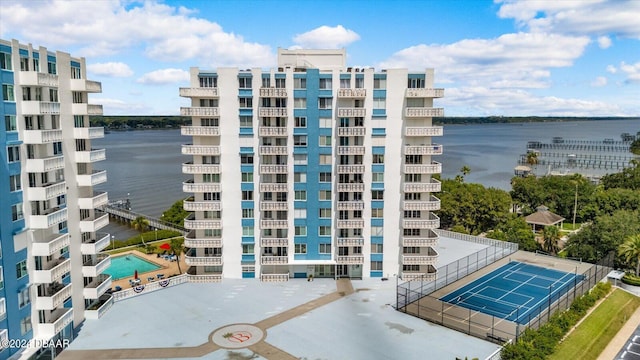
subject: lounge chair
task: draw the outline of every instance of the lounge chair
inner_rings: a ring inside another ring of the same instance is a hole
[[[115,287],[114,291],[118,292],[116,291],[121,291],[122,289],[123,288],[119,286],[115,286]]]
[[[164,278],[164,274],[157,274],[157,278],[159,279],[163,279]]]
[[[151,282],[155,280],[155,277],[154,277],[150,276],[152,277],[147,277],[147,279],[150,283]]]

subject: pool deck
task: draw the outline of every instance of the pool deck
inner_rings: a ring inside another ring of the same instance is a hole
[[[124,252],[112,255],[112,258],[132,254],[161,267],[160,269],[153,270],[149,272],[141,273],[138,276],[141,281],[141,284],[146,284],[150,282],[147,278],[152,276],[157,279],[156,274],[162,274],[166,277],[179,274],[178,266],[176,261],[169,261],[162,258],[157,258],[155,254],[145,254],[137,250],[132,250],[130,251]],[[126,289],[131,287],[129,280],[134,278],[134,276],[127,277],[112,281],[112,288],[119,286]],[[184,254],[182,254],[180,258],[180,265],[182,272],[185,272],[188,267],[184,261]]]

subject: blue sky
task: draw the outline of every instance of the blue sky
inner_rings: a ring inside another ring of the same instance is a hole
[[[2,0],[0,4],[0,37],[87,57],[89,79],[102,82],[103,93],[90,96],[90,103],[104,104],[104,115],[176,115],[189,101],[178,96],[178,87],[188,86],[188,69],[194,65],[204,69],[228,66],[269,68],[275,66],[277,48],[347,48],[348,65],[381,68],[399,67],[419,70],[435,68],[436,86],[445,88],[445,98],[437,100],[436,106],[443,107],[447,116],[481,116],[494,115],[517,116],[640,116],[640,0],[551,1],[521,0],[471,1],[144,1],[125,0],[24,1]]]

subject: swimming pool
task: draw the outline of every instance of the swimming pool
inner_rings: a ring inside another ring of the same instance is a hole
[[[103,272],[112,276],[113,280],[117,280],[123,278],[133,276],[136,270],[140,274],[162,268],[155,264],[133,254],[128,254],[111,258],[111,265]]]

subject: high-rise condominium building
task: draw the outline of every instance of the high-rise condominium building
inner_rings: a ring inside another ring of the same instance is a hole
[[[105,159],[105,150],[92,148],[92,139],[103,137],[103,129],[89,127],[89,116],[102,114],[102,106],[88,104],[88,94],[101,92],[101,83],[87,80],[85,58],[75,58],[64,52],[54,52],[13,41],[0,40],[0,80],[2,88],[0,116],[4,121],[0,128],[0,246],[0,341],[0,359],[59,352],[62,345],[72,339],[73,331],[85,318],[95,317],[111,305],[110,295],[104,295],[111,283],[111,278],[100,273],[111,263],[109,257],[99,252],[109,244],[109,235],[97,232],[110,222],[107,216],[96,209],[107,202],[107,193],[94,191],[92,187],[106,181],[106,172],[93,168],[96,162]],[[34,340],[27,346],[21,340]]]
[[[184,203],[184,209],[194,212],[185,220],[188,273],[193,281],[215,281],[224,278],[258,278],[264,281],[280,281],[301,277],[347,277],[358,278],[398,276],[406,280],[415,279],[434,280],[435,274],[438,217],[432,212],[439,209],[440,200],[432,194],[440,191],[440,182],[431,177],[441,172],[441,165],[432,158],[442,153],[442,147],[431,140],[443,134],[442,127],[432,126],[432,118],[443,116],[443,109],[433,107],[433,99],[443,97],[443,89],[433,89],[433,70],[416,73],[403,69],[389,69],[376,72],[373,68],[347,67],[345,50],[280,50],[277,67],[267,71],[260,69],[217,68],[214,72],[191,68],[190,87],[180,89],[180,95],[190,99],[192,106],[181,108],[181,115],[191,117],[193,124],[182,128],[182,134],[193,138],[192,143],[183,145],[182,153],[193,157],[183,165],[183,173],[193,176],[183,184],[184,192],[192,194]]]

